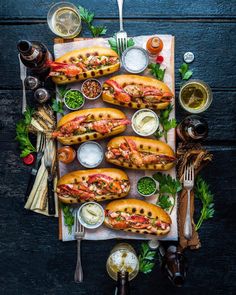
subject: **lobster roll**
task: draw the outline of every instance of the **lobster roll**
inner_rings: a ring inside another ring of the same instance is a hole
[[[171,101],[174,96],[168,86],[164,83],[154,78],[136,75],[119,75],[113,77],[104,82],[102,96],[103,101],[113,104],[127,107],[137,109],[143,108],[158,109],[163,109],[167,108]]]
[[[65,145],[71,145],[80,143],[89,140],[94,140],[101,139],[106,137],[113,136],[122,132],[126,129],[126,125],[130,124],[130,121],[126,117],[124,113],[119,110],[111,108],[96,108],[92,109],[88,109],[72,112],[62,117],[59,121],[57,126],[57,130],[52,133],[52,137],[58,139],[58,141]]]
[[[176,159],[174,152],[170,146],[165,143],[161,141],[139,137],[131,136],[120,136],[114,138],[110,140],[107,146],[107,150],[105,156],[107,161],[113,164],[127,168],[133,169],[152,170],[158,170],[163,171],[171,169],[175,164]]]
[[[136,233],[140,234],[165,235],[170,231],[172,222],[170,216],[161,208],[153,204],[143,201],[136,199],[126,199],[122,200],[118,200],[110,202],[105,208],[105,219],[104,223],[107,227],[118,230],[122,230],[128,232]]]
[[[118,169],[110,168],[100,168],[102,169],[81,170],[75,171],[67,174],[61,177],[58,182],[57,187],[57,195],[60,201],[64,203],[80,203],[90,201],[101,201],[114,199],[121,198],[127,196],[130,190],[130,184],[129,179],[127,175],[124,171]]]

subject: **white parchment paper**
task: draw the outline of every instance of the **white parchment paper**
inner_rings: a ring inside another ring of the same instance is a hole
[[[164,46],[161,54],[164,58],[164,63],[166,66],[164,81],[170,88],[174,92],[174,37],[170,35],[158,35],[163,40]],[[105,240],[114,238],[133,239],[153,239],[153,236],[133,234],[123,232],[109,229],[104,226],[102,226],[94,230],[86,230],[85,235],[85,239],[90,240]],[[99,38],[65,43],[54,44],[54,50],[55,58],[57,58],[68,52],[73,50],[87,47],[98,46],[110,47],[108,41],[108,39]],[[141,171],[124,169],[127,173],[130,179],[131,185],[131,190],[128,197],[141,199],[136,190],[136,185],[137,181],[141,176],[148,175],[152,175],[155,171]],[[105,103],[100,99],[93,101],[87,101],[82,109],[102,107],[112,107],[121,109],[130,119],[135,111],[127,108],[122,108],[109,104]],[[177,225],[177,208],[176,204],[171,213],[172,224],[170,233],[166,236],[158,239],[163,240],[177,240],[178,236]],[[62,164],[60,161],[59,166],[60,176],[61,176],[72,171],[84,169],[76,159],[72,164],[68,165]],[[67,241],[74,240],[74,228],[72,229],[72,233],[69,233],[67,227],[64,223],[63,213],[61,225],[62,227],[62,240]],[[145,47],[147,40],[152,36],[140,36],[136,37],[133,37],[136,46]],[[173,128],[168,134],[168,143],[175,151],[175,132]],[[69,88],[80,89],[82,82],[68,85]],[[126,131],[121,135],[135,135],[130,126]],[[110,139],[110,138],[99,141],[99,142],[106,150],[106,144]],[[103,161],[98,168],[107,167],[115,167]],[[166,173],[167,173],[174,177],[176,176],[175,167]],[[157,196],[148,197],[148,201],[154,203],[156,202]],[[124,73],[123,68],[118,72],[114,73],[110,76]],[[109,76],[98,78],[102,82],[109,78]],[[149,70],[146,70],[142,75],[150,76]],[[74,214],[76,214],[79,205],[74,207]],[[171,118],[175,117],[175,110],[173,110],[171,114]],[[102,202],[104,206],[107,202]],[[58,119],[60,119],[60,115],[58,115]]]

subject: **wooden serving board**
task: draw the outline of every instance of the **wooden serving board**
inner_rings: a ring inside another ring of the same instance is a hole
[[[102,46],[109,47],[107,40],[102,38],[92,39],[77,38],[69,40],[65,40],[57,37],[54,41],[54,50],[55,58],[75,49],[94,46]],[[163,41],[164,45],[162,53],[164,57],[164,61],[167,66],[164,81],[170,88],[174,92],[175,81],[174,76],[174,37],[170,35],[160,35]],[[87,230],[85,234],[85,239],[92,240],[104,240],[113,238],[136,239],[148,239],[153,238],[153,236],[132,234],[120,231],[116,231],[109,229],[104,226],[102,226],[95,230]],[[131,190],[128,197],[141,199],[136,190],[136,183],[141,176],[147,175],[151,175],[156,171],[145,171],[124,169],[130,178],[131,184]],[[94,101],[86,101],[83,109],[89,108],[108,107],[117,108],[124,112],[130,120],[136,110],[128,109],[105,103],[100,99]],[[61,210],[59,210],[59,239],[65,241],[74,240],[74,227],[71,232],[73,233],[69,234],[68,229],[64,224],[64,219]],[[72,171],[86,169],[75,160],[74,162],[68,165],[59,162],[59,177]],[[176,205],[171,214],[172,222],[171,232],[165,237],[159,239],[168,240],[177,240],[178,236],[177,230],[177,226]],[[151,36],[137,36],[139,37],[134,37],[135,45],[143,47],[145,46],[147,40]],[[175,132],[173,128],[168,135],[168,143],[175,151]],[[130,125],[122,135],[135,135]],[[67,85],[71,88],[80,89],[82,82]],[[109,164],[104,160],[98,168],[107,167],[114,167],[114,165]],[[106,145],[110,138],[98,141],[106,150]],[[147,200],[155,204],[157,196],[153,196]],[[167,172],[175,178],[175,168],[174,168]],[[112,74],[112,76],[125,73],[122,68],[120,71]],[[98,79],[102,82],[106,80],[110,76],[106,76]],[[148,69],[142,74],[146,76],[151,76]],[[175,118],[175,109],[172,110],[171,117]],[[75,208],[74,213],[79,206],[78,204]],[[60,119],[61,115],[59,114],[57,119]]]

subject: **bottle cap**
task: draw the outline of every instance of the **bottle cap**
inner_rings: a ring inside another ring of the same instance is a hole
[[[149,248],[153,249],[153,250],[158,248],[160,245],[159,241],[155,239],[151,239],[153,240],[148,241]]]
[[[183,58],[186,63],[190,63],[194,61],[194,54],[191,52],[186,52],[183,57]]]

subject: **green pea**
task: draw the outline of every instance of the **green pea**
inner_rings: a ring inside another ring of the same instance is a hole
[[[83,96],[79,91],[75,90],[70,90],[66,95],[65,99],[66,105],[70,108],[74,109],[78,108],[82,105],[84,101],[84,97]]]
[[[137,188],[139,192],[143,195],[149,195],[154,193],[156,189],[156,185],[155,181],[151,178],[147,177],[143,177],[145,178],[142,178],[138,181]]]

